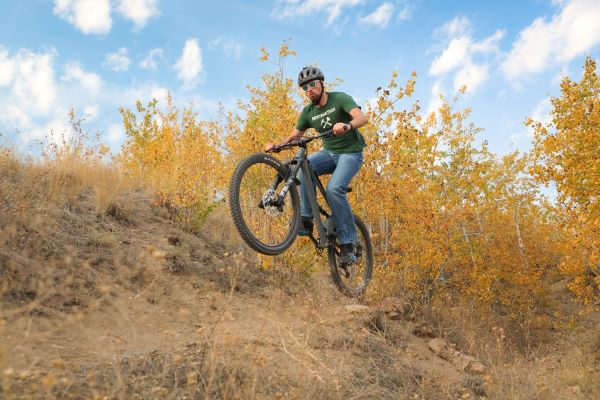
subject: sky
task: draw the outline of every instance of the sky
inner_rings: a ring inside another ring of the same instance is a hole
[[[564,75],[579,81],[586,55],[600,60],[600,0],[522,0],[486,1],[464,0],[445,1],[407,0],[233,0],[211,1],[177,0],[0,0],[0,137],[25,153],[35,153],[38,142],[53,132],[64,132],[68,126],[68,112],[72,107],[79,117],[85,117],[84,130],[100,133],[102,141],[117,152],[126,139],[118,107],[133,108],[137,99],[146,102],[156,97],[162,105],[168,92],[180,109],[192,102],[201,119],[217,119],[219,107],[234,110],[238,100],[249,101],[247,85],[260,86],[262,74],[275,72],[275,65],[259,62],[261,47],[274,54],[284,41],[298,53],[284,63],[284,76],[295,80],[303,65],[318,65],[325,73],[326,80],[343,79],[337,90],[344,91],[362,105],[375,98],[377,87],[387,85],[394,70],[403,84],[414,70],[418,76],[414,99],[400,105],[406,107],[417,99],[425,112],[439,105],[439,93],[451,99],[462,85],[468,86],[457,107],[472,109],[471,122],[484,130],[475,140],[488,142],[490,149],[500,155],[530,149],[531,132],[523,123],[526,117],[549,121],[550,97],[560,95],[560,81]]]

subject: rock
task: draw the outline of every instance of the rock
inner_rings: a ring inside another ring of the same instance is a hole
[[[352,305],[348,305],[345,307],[347,312],[352,313],[360,313],[369,311],[371,309],[367,306],[358,304],[350,304]]]
[[[572,392],[575,394],[582,394],[581,388],[577,385],[570,387]]]
[[[457,366],[457,368],[461,371],[466,371],[470,364],[471,364],[477,361],[473,357],[463,354],[460,352],[456,351],[453,355],[452,363]]]
[[[434,338],[428,342],[428,347],[437,355],[441,358],[451,362],[459,371],[474,374],[484,375],[487,371],[487,367],[482,363],[478,361],[473,357],[463,353],[453,348],[446,340],[439,338]]]
[[[449,360],[451,355],[450,350],[452,350],[444,339],[438,338],[434,338],[428,342],[428,347],[436,354],[440,357],[444,359]]]
[[[466,369],[466,372],[474,374],[482,375],[486,374],[488,370],[486,366],[482,363],[476,360],[471,363],[470,363]]]
[[[389,318],[393,320],[397,320],[402,318],[408,314],[409,310],[409,303],[397,297],[388,297],[382,301],[378,308]]]
[[[416,336],[424,338],[434,338],[435,336],[431,327],[427,324],[423,322],[424,323],[416,324],[411,332]]]

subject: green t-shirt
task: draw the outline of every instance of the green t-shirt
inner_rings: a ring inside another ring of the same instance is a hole
[[[346,123],[352,120],[350,113],[351,110],[358,107],[352,97],[342,92],[328,92],[328,98],[327,103],[321,107],[311,104],[307,105],[302,111],[299,117],[295,128],[302,131],[312,128],[321,133],[331,130],[334,124],[339,122]],[[347,153],[360,152],[366,145],[362,134],[355,128],[339,136],[332,136],[323,139],[324,144],[324,148],[337,154],[342,153]]]

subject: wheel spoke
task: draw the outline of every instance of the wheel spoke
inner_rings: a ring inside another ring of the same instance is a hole
[[[265,199],[273,200],[277,198],[277,191],[267,196],[277,174],[277,169],[265,163],[254,163],[245,171],[241,180],[239,191],[239,204],[243,221],[255,240],[267,246],[276,246],[285,240],[289,232],[294,216],[294,212],[289,195],[285,200],[283,207],[277,207],[266,200],[263,208],[258,206]],[[276,190],[280,191],[283,186],[282,182]]]
[[[358,242],[361,248],[357,255],[356,261],[344,268],[338,264],[339,253],[336,249],[337,245],[329,248],[329,257],[330,271],[335,284],[337,285],[341,292],[348,296],[353,297],[357,296],[363,293],[371,278],[373,263],[372,247],[366,226],[355,216],[357,223]]]

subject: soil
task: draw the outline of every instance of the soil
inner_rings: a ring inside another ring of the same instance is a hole
[[[291,270],[263,270],[254,264],[253,255],[240,244],[224,209],[217,209],[203,227],[193,233],[174,220],[168,209],[153,205],[151,197],[141,190],[123,194],[101,216],[94,213],[91,197],[82,196],[77,203],[44,211],[42,219],[31,214],[1,217],[0,256],[0,338],[0,398],[428,398],[502,398],[504,392],[492,388],[499,367],[516,373],[535,367],[540,377],[551,376],[572,349],[559,346],[547,358],[516,366],[492,366],[483,374],[468,373],[435,353],[427,345],[434,335],[427,328],[427,322],[404,314],[386,313],[378,303],[352,308],[360,302],[342,296],[328,279],[325,266],[308,281]],[[544,392],[548,398],[592,398],[597,392],[576,379],[553,390],[533,390],[531,399]],[[600,350],[596,325],[590,325],[582,333],[564,336],[562,344],[574,340],[592,352]],[[598,360],[585,368],[598,368]]]

